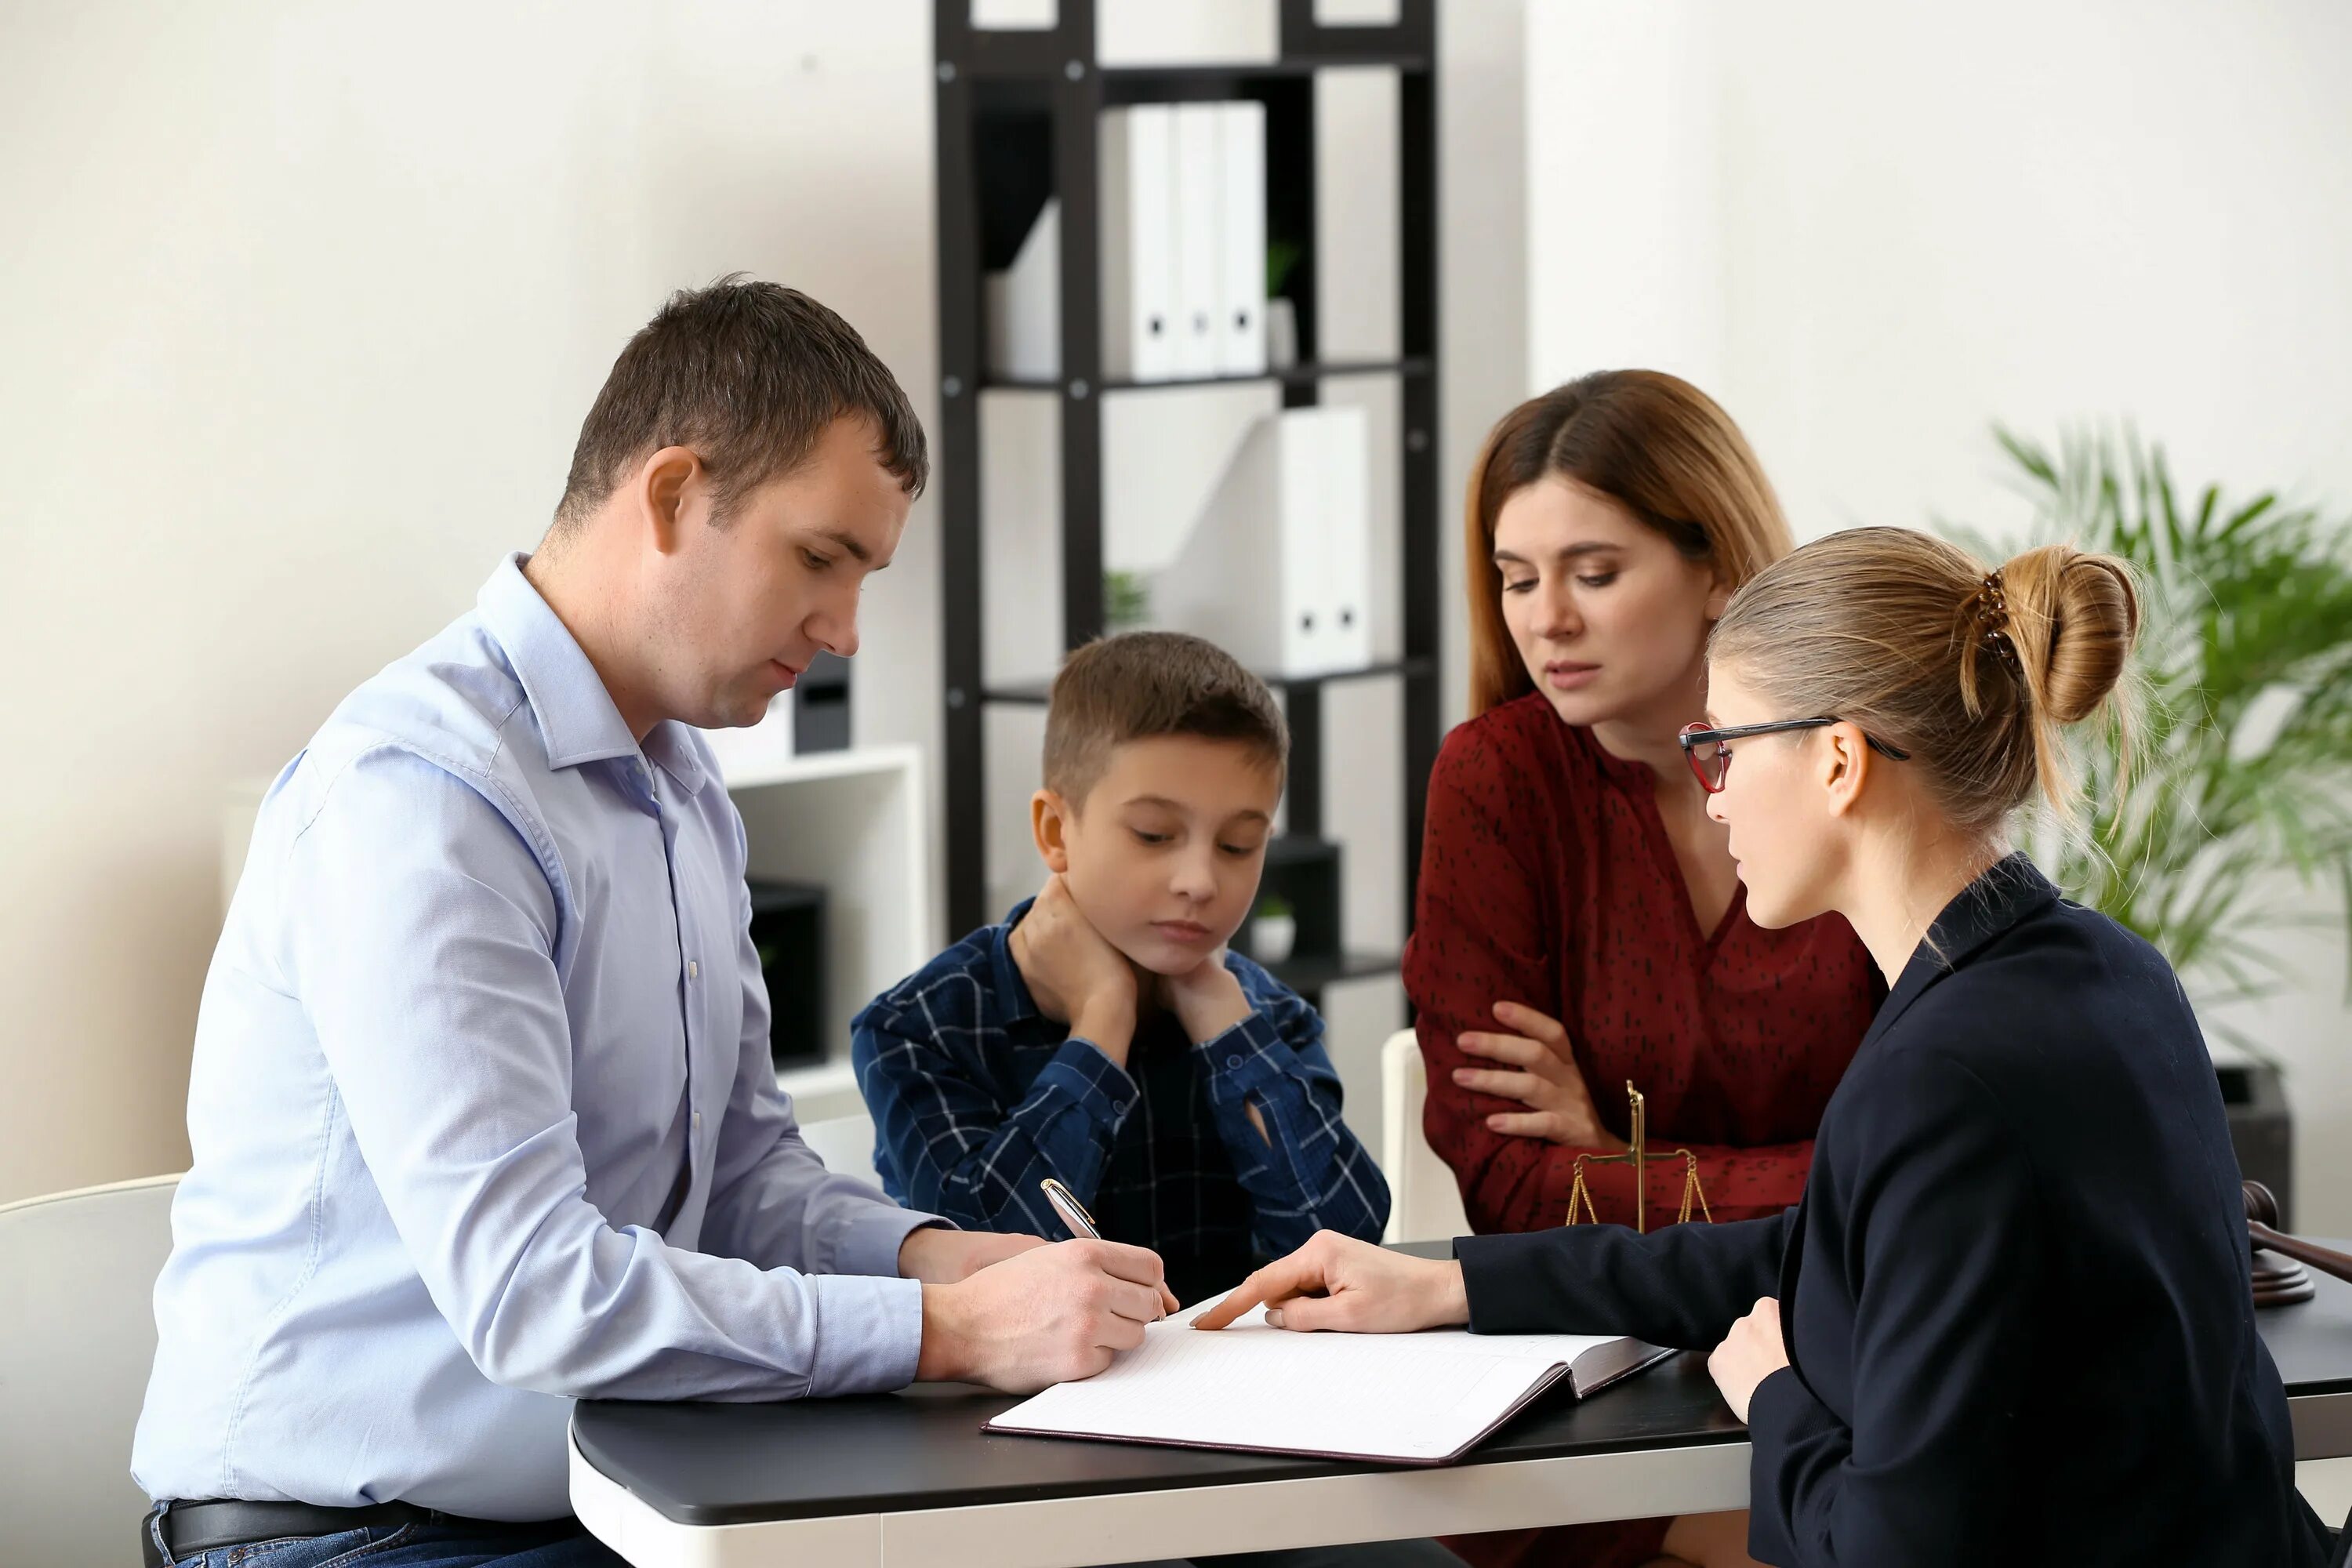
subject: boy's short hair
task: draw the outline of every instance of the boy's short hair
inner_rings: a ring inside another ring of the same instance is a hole
[[[687,446],[698,454],[710,480],[719,518],[753,489],[800,467],[835,419],[856,416],[873,426],[876,459],[911,498],[924,489],[929,463],[925,436],[908,398],[886,365],[840,315],[795,289],[736,274],[722,277],[706,289],[679,290],[623,350],[582,427],[554,526],[567,530],[604,502],[632,467],[664,446]]]
[[[1242,743],[1281,775],[1286,767],[1288,737],[1283,716],[1265,683],[1215,645],[1195,637],[1167,631],[1138,631],[1097,639],[1070,654],[1052,686],[1043,759],[1044,784],[1076,808],[1107,770],[1112,752],[1121,744],[1150,738],[1181,735]]]

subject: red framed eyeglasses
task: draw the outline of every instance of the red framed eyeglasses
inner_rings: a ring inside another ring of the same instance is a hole
[[[1708,794],[1719,793],[1724,787],[1731,757],[1730,742],[1770,734],[1825,727],[1844,721],[1834,715],[1716,729],[1699,721],[1686,726],[1679,732],[1678,741],[1696,777]],[[1865,742],[1874,750],[1895,761],[1909,761],[1908,753],[1864,733]]]

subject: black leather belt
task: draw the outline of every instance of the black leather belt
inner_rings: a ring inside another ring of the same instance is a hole
[[[142,1521],[140,1538],[144,1568],[170,1568],[171,1563],[207,1552],[277,1539],[317,1537],[362,1528],[428,1524],[482,1531],[553,1533],[576,1527],[570,1519],[522,1522],[479,1520],[398,1502],[354,1508],[331,1508],[301,1503],[234,1500],[178,1500],[160,1503]]]

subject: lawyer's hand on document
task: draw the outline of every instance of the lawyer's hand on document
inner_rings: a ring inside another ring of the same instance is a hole
[[[922,1330],[917,1376],[919,1380],[975,1382],[1009,1393],[1033,1393],[1055,1384],[1090,1377],[1108,1367],[1116,1352],[1142,1344],[1145,1326],[1178,1305],[1165,1286],[1161,1258],[1150,1249],[1101,1240],[1079,1239],[1026,1249],[954,1283],[922,1286]]]
[[[1293,1254],[1256,1270],[1222,1301],[1194,1321],[1195,1329],[1222,1329],[1255,1306],[1265,1305],[1270,1324],[1299,1331],[1404,1332],[1467,1323],[1469,1311],[1459,1262],[1414,1258],[1328,1230],[1318,1232]]]
[[[1602,1126],[1589,1089],[1575,1061],[1573,1045],[1562,1023],[1522,1004],[1506,1001],[1495,1003],[1494,1015],[1511,1033],[1469,1031],[1457,1036],[1456,1045],[1465,1054],[1496,1063],[1494,1067],[1455,1068],[1451,1076],[1457,1087],[1518,1103],[1526,1109],[1491,1113],[1485,1120],[1490,1131],[1583,1148],[1622,1149],[1626,1145]]]

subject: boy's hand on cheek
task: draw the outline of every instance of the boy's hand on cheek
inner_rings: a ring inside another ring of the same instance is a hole
[[[1204,1044],[1247,1019],[1254,1011],[1237,979],[1225,965],[1225,950],[1221,948],[1187,973],[1161,977],[1160,987],[1165,1005],[1175,1014],[1189,1037],[1195,1044]]]
[[[1061,876],[1052,876],[1013,934],[1010,950],[1038,1006],[1046,1016],[1069,1025],[1073,1034],[1087,1039],[1124,1068],[1135,1027],[1137,998],[1134,973],[1127,958],[1100,935],[1077,907]]]

